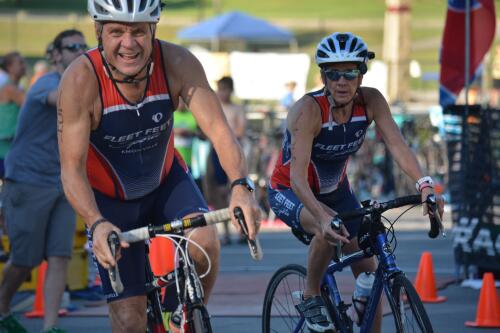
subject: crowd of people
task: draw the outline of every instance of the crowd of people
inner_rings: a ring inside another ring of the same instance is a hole
[[[26,72],[25,60],[17,51],[4,55],[0,65],[5,74],[0,77],[0,175],[3,179],[1,213],[10,243],[10,257],[5,265],[0,286],[0,327],[7,331],[26,332],[10,311],[11,300],[32,269],[46,259],[44,332],[65,332],[57,326],[57,315],[66,283],[66,275],[75,227],[75,213],[81,216],[86,225],[89,244],[102,281],[102,292],[108,303],[113,332],[142,332],[146,330],[145,275],[136,273],[145,271],[145,244],[121,242],[120,269],[125,291],[118,296],[111,287],[107,270],[119,260],[111,254],[107,241],[109,233],[196,215],[212,209],[241,207],[248,225],[248,237],[254,239],[258,231],[262,201],[287,225],[299,240],[309,245],[307,285],[298,308],[310,329],[321,332],[334,328],[320,296],[319,283],[338,241],[343,242],[346,253],[358,250],[356,234],[360,221],[352,221],[344,225],[337,217],[337,212],[359,207],[360,203],[347,176],[347,161],[362,145],[372,121],[398,164],[425,198],[434,193],[432,179],[426,175],[392,119],[388,104],[378,90],[361,86],[368,62],[374,56],[360,37],[345,32],[326,36],[318,45],[315,56],[322,80],[321,88],[294,101],[295,81],[286,85],[289,91],[280,103],[287,112],[280,149],[275,151],[265,135],[259,136],[259,146],[266,154],[266,195],[256,199],[254,185],[248,174],[247,158],[251,150],[247,142],[245,109],[233,100],[233,79],[227,75],[218,80],[216,91],[212,90],[198,60],[185,48],[155,38],[156,26],[160,18],[161,4],[159,0],[146,1],[141,8],[128,7],[126,0],[116,1],[104,9],[96,0],[88,0],[89,12],[94,22],[98,46],[89,50],[82,33],[77,30],[66,30],[57,35],[47,49],[48,68],[40,65],[40,72],[25,93],[19,82]],[[217,276],[220,245],[233,243],[227,224],[220,239],[214,226],[201,228],[191,236],[211,258],[212,269],[202,282],[207,303]],[[189,251],[197,269],[204,271],[208,267],[200,250],[190,247]],[[372,257],[352,267],[354,276],[376,268]],[[182,315],[180,306],[172,314],[169,325],[171,332],[179,332]],[[357,162],[370,167],[371,160]],[[239,232],[239,227],[233,217],[232,224]],[[440,215],[444,202],[439,201]]]

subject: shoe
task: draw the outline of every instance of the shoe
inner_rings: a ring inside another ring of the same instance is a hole
[[[68,332],[64,330],[56,327],[53,327],[50,329],[42,332],[45,333],[66,333]]]
[[[304,300],[300,303],[295,306],[301,315],[305,319],[306,325],[311,331],[318,332],[334,332],[334,326],[331,320],[327,309],[325,304],[323,300],[320,296],[313,296]]]
[[[181,327],[183,319],[182,306],[183,305],[179,304],[176,310],[171,314],[169,322],[169,332],[172,333],[180,333],[181,331]]]
[[[28,333],[28,332],[19,322],[12,314],[10,314],[0,319],[0,331],[4,331],[8,333]]]

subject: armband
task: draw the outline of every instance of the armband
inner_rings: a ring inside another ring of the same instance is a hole
[[[415,185],[417,190],[417,191],[421,192],[423,186],[426,185],[429,187],[433,187],[433,181],[431,177],[430,176],[426,176],[424,177],[423,177],[418,180],[417,181]]]
[[[90,237],[90,241],[93,241],[93,235],[96,228],[99,224],[106,222],[108,222],[108,220],[104,218],[100,217],[102,218],[100,218],[94,222],[90,228],[89,233]]]

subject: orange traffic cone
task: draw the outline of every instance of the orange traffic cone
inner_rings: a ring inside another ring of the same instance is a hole
[[[423,302],[434,303],[444,302],[447,298],[443,296],[438,296],[437,294],[434,275],[433,265],[432,260],[432,256],[430,252],[423,252],[421,258],[417,275],[416,279],[414,284],[418,294]]]
[[[45,275],[47,268],[47,262],[43,261],[40,265],[38,269],[37,278],[37,284],[35,294],[35,298],[33,307],[32,311],[24,313],[27,318],[39,318],[44,317],[44,293],[43,291],[44,287]],[[64,309],[59,310],[59,315],[64,315],[68,312]]]
[[[469,321],[465,322],[465,325],[471,327],[500,328],[500,301],[495,286],[493,273],[485,273],[483,276],[483,282],[480,294],[476,317],[476,321],[473,322]]]

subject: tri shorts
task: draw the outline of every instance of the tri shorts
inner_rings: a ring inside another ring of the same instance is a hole
[[[312,239],[314,235],[307,233],[303,228],[300,222],[300,213],[304,206],[298,198],[291,188],[287,188],[275,189],[268,186],[268,197],[271,208],[279,219],[283,221],[290,227],[292,232],[299,240],[308,245]],[[356,209],[361,207],[360,203],[353,192],[347,179],[340,184],[338,189],[328,194],[320,195],[316,195],[316,199],[335,211],[339,213]],[[345,221],[345,226],[350,235],[350,239],[356,237],[363,218],[361,218]]]
[[[13,264],[25,267],[34,267],[49,257],[71,257],[76,220],[75,213],[67,200],[61,187],[51,186],[42,186],[20,183],[10,180],[6,180],[3,187],[3,209],[10,245],[10,259]]]
[[[102,216],[122,230],[126,231],[151,224],[160,225],[193,213],[202,213],[208,211],[207,205],[185,164],[175,157],[170,172],[160,187],[144,197],[139,199],[124,201],[108,197],[100,192],[94,191],[97,204]],[[129,248],[121,249],[121,257],[118,264],[121,279],[124,286],[124,292],[118,296],[113,290],[110,283],[108,273],[95,259],[100,275],[104,294],[108,302],[124,298],[146,294],[145,286],[146,280],[146,244],[143,242],[131,243]]]

